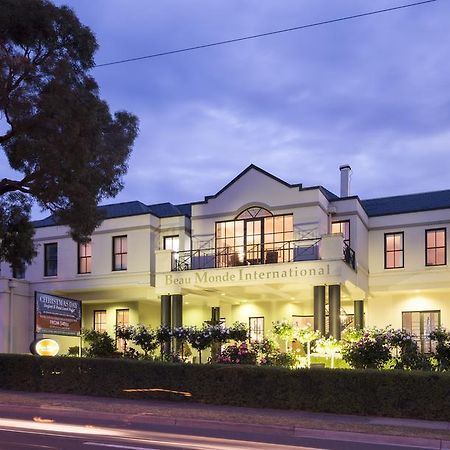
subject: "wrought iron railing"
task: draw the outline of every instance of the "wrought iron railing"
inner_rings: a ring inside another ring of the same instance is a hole
[[[196,250],[181,251],[176,254],[172,265],[172,270],[177,271],[202,269],[254,265],[313,260],[319,259],[318,246],[321,238],[317,238],[261,244],[254,244],[245,246],[200,249]]]
[[[173,254],[172,267],[172,271],[179,271],[242,266],[280,263],[319,260],[319,248],[320,238],[305,239],[262,244],[255,244],[244,246],[232,246],[217,248],[203,248],[194,250],[180,251]],[[355,251],[345,244],[343,252],[343,260],[352,267],[356,271]]]
[[[344,243],[343,252],[344,260],[352,269],[356,271],[356,261],[355,252],[345,241]]]

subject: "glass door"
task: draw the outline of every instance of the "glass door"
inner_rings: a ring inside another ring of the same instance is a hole
[[[262,264],[263,247],[262,234],[263,222],[261,218],[256,220],[249,220],[245,221],[245,255],[247,264]]]

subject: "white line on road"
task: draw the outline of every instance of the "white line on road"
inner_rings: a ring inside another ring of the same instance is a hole
[[[146,447],[142,447],[126,446],[122,445],[108,444],[93,442],[83,442],[83,445],[98,446],[103,447],[116,448],[132,450],[159,450],[157,449]]]

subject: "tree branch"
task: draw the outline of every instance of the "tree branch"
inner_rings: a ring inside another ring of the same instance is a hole
[[[27,194],[31,193],[30,192],[30,187],[23,182],[24,180],[19,181],[15,180],[11,180],[6,178],[3,178],[0,182],[0,196],[6,193],[18,191]]]

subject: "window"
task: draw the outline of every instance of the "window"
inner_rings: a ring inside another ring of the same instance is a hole
[[[314,315],[293,315],[292,320],[294,327],[300,329],[309,327],[314,328]],[[341,332],[345,331],[346,329],[354,327],[354,314],[348,314],[341,308],[340,318],[341,326]],[[326,309],[325,324],[325,334],[329,334],[329,324],[330,320],[329,315]]]
[[[90,242],[86,243],[78,243],[78,273],[81,274],[91,273],[92,250],[91,243]]]
[[[114,236],[113,239],[113,271],[127,270],[127,236]]]
[[[440,229],[433,229],[425,231],[426,237],[426,265],[429,266],[446,265],[446,228]]]
[[[344,220],[346,221],[341,221],[333,222],[331,226],[331,233],[334,234],[343,234],[344,238],[344,244],[350,246],[350,221],[348,220]]]
[[[163,249],[166,250],[171,250],[175,252],[179,252],[179,236],[165,236],[163,239]]]
[[[216,241],[216,267],[226,267],[242,265],[262,264],[282,262],[289,262],[293,260],[293,247],[291,243],[293,239],[293,214],[274,216],[262,207],[251,207],[239,214],[235,220],[216,223],[215,237]]]
[[[106,310],[95,310],[94,313],[94,330],[100,332],[106,332]]]
[[[434,330],[440,326],[440,310],[434,311],[414,311],[402,312],[402,328],[406,331],[413,334],[421,352],[428,353],[435,351],[435,343],[429,339],[429,334]]]
[[[129,324],[129,309],[117,309],[116,312],[116,327],[121,326],[128,326]],[[116,339],[116,346],[119,351],[123,351],[125,347],[125,343],[123,339],[117,339],[117,336]]]
[[[26,266],[24,262],[23,261],[17,266],[11,266],[13,279],[14,278],[17,279],[24,279],[25,277]]]
[[[57,276],[57,243],[50,243],[44,245],[44,276]]]
[[[264,336],[264,317],[250,317],[249,320],[249,327],[250,341],[253,342],[260,342],[263,340]]]
[[[385,269],[400,268],[404,268],[404,232],[399,232],[397,233],[385,233]]]

